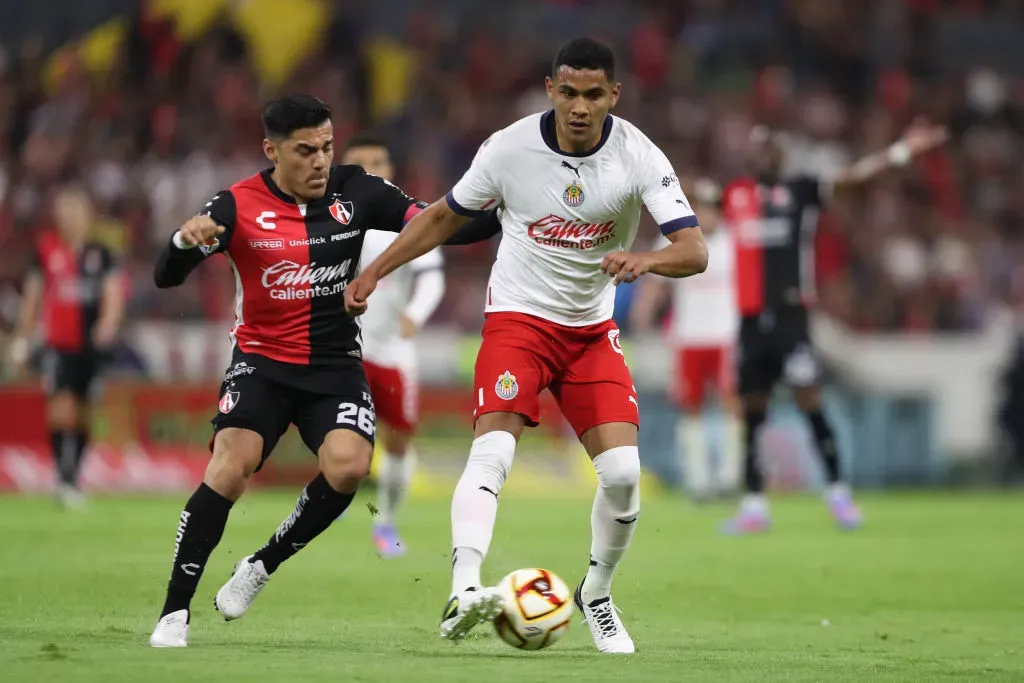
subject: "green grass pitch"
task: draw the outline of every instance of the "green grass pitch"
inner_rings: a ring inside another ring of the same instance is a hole
[[[132,681],[146,683],[213,681],[396,681],[500,683],[568,680],[646,682],[1024,681],[1024,499],[1018,494],[881,494],[863,498],[868,524],[862,531],[845,535],[832,528],[819,501],[806,496],[777,500],[774,531],[762,538],[724,538],[715,531],[725,506],[694,507],[679,499],[648,496],[634,544],[615,585],[615,597],[639,650],[633,657],[599,656],[579,619],[556,646],[538,653],[523,653],[506,646],[486,629],[460,645],[441,641],[436,626],[449,589],[448,499],[409,500],[402,519],[410,554],[401,560],[378,560],[369,542],[368,489],[341,522],[282,567],[244,619],[227,624],[214,613],[211,599],[237,559],[256,548],[290,511],[295,493],[253,493],[234,508],[225,538],[210,562],[194,605],[191,645],[187,650],[152,650],[146,644],[163,598],[178,512],[185,496],[98,498],[84,514],[64,514],[43,498],[0,497],[0,679],[20,683]],[[548,567],[574,586],[586,562],[589,545],[589,499],[504,497],[485,578],[496,582],[508,569],[530,566]]]

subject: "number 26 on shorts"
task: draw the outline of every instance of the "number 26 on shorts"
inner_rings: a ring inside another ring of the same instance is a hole
[[[375,416],[373,411],[367,407],[363,407],[351,402],[339,403],[339,412],[337,416],[337,425],[357,426],[359,430],[371,436],[375,433]]]

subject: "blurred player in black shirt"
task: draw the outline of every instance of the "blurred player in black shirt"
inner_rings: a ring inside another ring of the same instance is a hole
[[[865,157],[830,181],[808,176],[782,178],[783,149],[778,136],[760,126],[752,132],[751,176],[730,182],[723,194],[723,215],[735,238],[738,300],[741,317],[740,336],[736,351],[739,369],[739,387],[745,424],[745,480],[746,494],[735,517],[727,522],[725,532],[739,534],[766,531],[770,526],[770,515],[764,493],[764,478],[756,437],[765,420],[769,393],[780,380],[792,387],[796,404],[807,417],[830,484],[825,497],[833,518],[841,528],[857,528],[862,516],[842,478],[833,429],[822,412],[819,385],[821,366],[811,344],[807,311],[814,302],[814,235],[819,212],[834,191],[865,183],[892,166],[905,166],[916,156],[946,142],[947,130],[919,121],[914,123],[900,140],[882,152]]]
[[[59,190],[53,198],[53,213],[57,230],[43,233],[37,242],[29,274],[26,278],[18,326],[11,348],[11,359],[17,375],[24,369],[29,357],[30,340],[42,311],[45,349],[42,358],[44,386],[47,396],[47,418],[57,476],[57,500],[67,506],[78,506],[84,501],[79,486],[79,477],[90,433],[91,405],[98,393],[98,382],[102,364],[114,344],[124,312],[124,292],[113,257],[107,248],[88,239],[94,219],[92,200],[82,188],[69,186]]]

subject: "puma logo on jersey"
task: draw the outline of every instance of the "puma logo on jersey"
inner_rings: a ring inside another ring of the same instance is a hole
[[[582,161],[578,166],[574,166],[568,162],[563,160],[561,163],[562,167],[567,168],[575,174],[577,178],[580,178],[579,170],[582,166]]]

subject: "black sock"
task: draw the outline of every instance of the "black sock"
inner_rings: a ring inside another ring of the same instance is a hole
[[[84,464],[86,451],[89,441],[89,434],[87,429],[83,428],[79,428],[75,433],[75,459],[74,464],[76,481],[78,478]]]
[[[67,430],[52,430],[50,434],[52,452],[56,470],[60,483],[72,486],[76,485],[77,474],[76,459],[77,438],[75,432]]]
[[[825,467],[827,477],[830,484],[834,484],[840,481],[838,452],[833,431],[820,409],[807,414],[821,459]]]
[[[766,418],[765,410],[744,410],[745,432],[745,484],[747,493],[761,494],[764,490],[764,477],[758,445],[758,433]]]
[[[233,502],[202,483],[188,500],[179,518],[176,535],[174,560],[161,617],[176,611],[189,608],[209,556],[221,539]]]
[[[263,547],[254,554],[251,561],[262,561],[267,572],[272,573],[286,560],[292,556],[329,527],[334,520],[346,510],[356,493],[341,493],[334,490],[321,473],[304,488],[298,499],[294,510]]]

